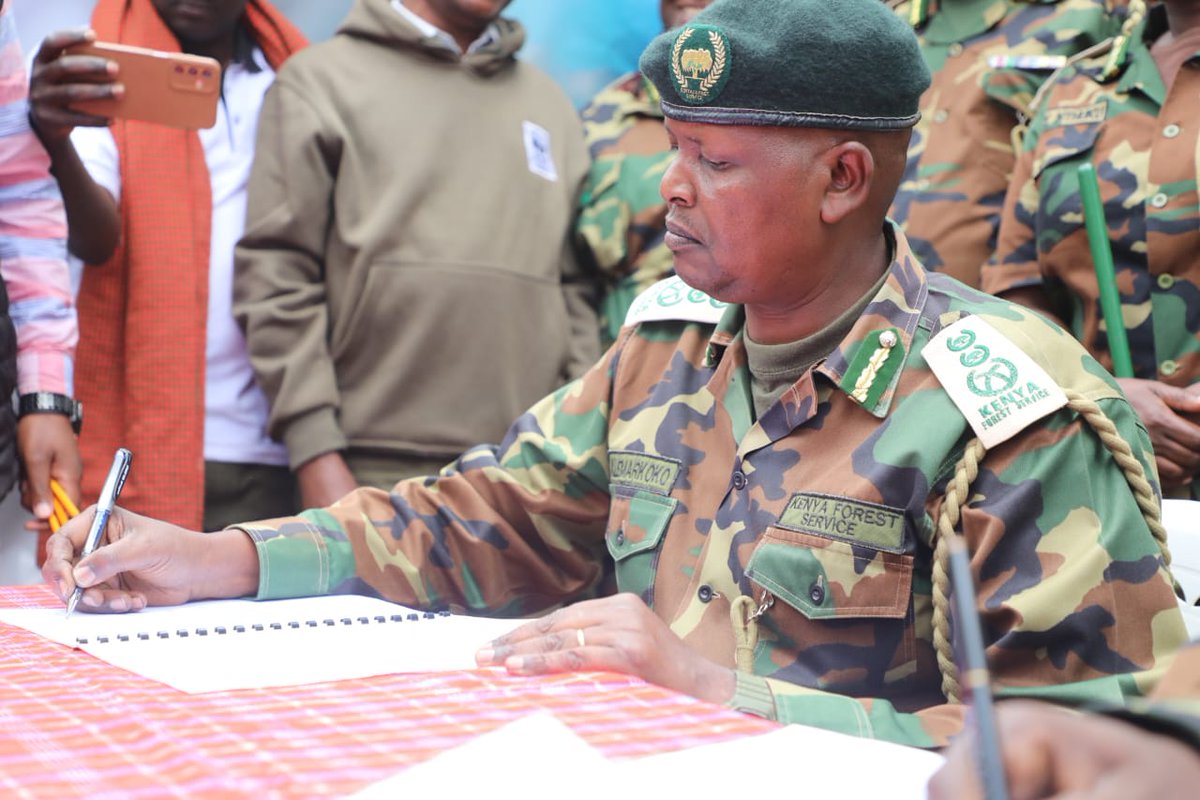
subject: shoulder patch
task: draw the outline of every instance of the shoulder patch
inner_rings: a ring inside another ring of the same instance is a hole
[[[718,324],[729,304],[713,299],[701,291],[691,288],[677,276],[671,276],[655,284],[644,291],[633,301],[625,320],[625,325],[635,325],[643,322],[674,320]]]
[[[929,341],[922,353],[925,360],[982,442],[989,449],[1011,438],[1032,424],[1067,404],[1066,395],[1043,368],[1009,339],[980,317],[970,315],[944,329]]]

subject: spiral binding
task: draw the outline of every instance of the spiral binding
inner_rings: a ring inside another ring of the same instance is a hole
[[[103,644],[132,641],[149,641],[155,639],[163,639],[235,635],[253,632],[281,631],[287,629],[311,628],[394,623],[449,617],[451,612],[443,610],[439,612],[432,611],[385,615],[333,618],[266,622],[177,629],[173,632],[164,631],[93,635],[89,637],[76,637],[75,645]]]

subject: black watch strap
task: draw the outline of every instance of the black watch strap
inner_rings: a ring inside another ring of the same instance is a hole
[[[81,427],[83,414],[82,403],[66,395],[49,392],[35,392],[19,395],[18,412],[19,416],[36,413],[57,413],[68,417],[75,432],[79,433]]]

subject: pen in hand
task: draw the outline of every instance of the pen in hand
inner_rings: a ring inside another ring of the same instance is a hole
[[[95,550],[106,527],[129,470],[131,459],[131,452],[124,448],[118,448],[100,494],[93,519],[83,546],[80,558],[85,558]],[[67,604],[66,617],[70,616],[79,602],[83,589],[77,584]]]

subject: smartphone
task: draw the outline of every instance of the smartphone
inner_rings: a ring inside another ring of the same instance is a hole
[[[221,87],[221,66],[215,59],[187,54],[172,53],[117,44],[95,42],[91,44],[74,46],[67,49],[67,54],[97,56],[117,62],[120,68],[116,80],[124,85],[124,94],[120,99],[88,100],[70,104],[73,109],[100,116],[145,121],[183,129],[211,128],[215,123]]]

